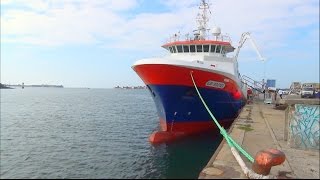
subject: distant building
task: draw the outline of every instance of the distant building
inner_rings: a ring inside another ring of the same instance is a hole
[[[314,88],[318,91],[320,91],[320,83],[314,83]]]
[[[301,89],[302,86],[300,82],[292,82],[291,86],[290,84],[290,89]]]
[[[299,93],[297,92],[301,91],[302,86],[300,82],[292,82],[291,86],[290,84],[290,89],[291,93]]]
[[[267,79],[266,86],[266,88],[270,88],[268,87],[275,88],[276,86],[276,80],[273,80]]]
[[[319,91],[320,89],[320,83],[304,83],[303,82],[302,87],[310,87],[314,88],[314,89]]]

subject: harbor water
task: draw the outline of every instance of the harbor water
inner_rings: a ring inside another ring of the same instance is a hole
[[[61,88],[28,88],[18,89],[1,89],[1,134],[0,149],[1,155],[0,168],[1,178],[196,178],[207,163],[222,139],[218,133],[204,134],[175,142],[154,146],[148,142],[148,138],[151,133],[159,128],[159,122],[154,103],[149,92],[145,89],[132,90],[120,89],[83,89]]]

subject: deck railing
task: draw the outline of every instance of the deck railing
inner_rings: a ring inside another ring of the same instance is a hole
[[[164,44],[169,43],[180,41],[189,41],[206,40],[217,41],[226,42],[230,42],[228,43],[232,44],[232,41],[229,35],[226,34],[224,35],[215,36],[211,35],[207,35],[203,38],[199,38],[195,36],[191,37],[187,34],[184,37],[180,35],[182,34],[176,33],[167,39],[163,42]]]

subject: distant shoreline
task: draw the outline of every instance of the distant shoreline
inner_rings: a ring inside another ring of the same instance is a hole
[[[5,85],[8,87],[17,87],[21,88],[24,87],[43,87],[58,88],[64,88],[64,86],[62,85],[45,85],[47,84],[39,85],[23,85],[17,84],[19,85]]]
[[[12,84],[4,84],[0,83],[1,86],[0,89],[22,89],[22,87],[27,88],[57,88],[74,89],[127,89],[131,90],[140,89],[147,89],[147,86],[127,86],[105,87],[96,87],[92,88],[86,87],[65,87],[62,85],[49,85],[45,84],[41,85],[30,85]]]
[[[0,89],[14,89],[10,87],[0,83]]]
[[[119,87],[121,86],[117,86],[113,88],[116,89],[147,89],[147,87],[145,86],[125,86]]]

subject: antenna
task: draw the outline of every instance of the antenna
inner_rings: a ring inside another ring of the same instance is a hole
[[[189,33],[185,34],[186,38],[186,40],[189,40]]]
[[[200,11],[197,16],[198,28],[198,30],[197,30],[200,35],[200,39],[205,39],[206,36],[207,38],[207,34],[206,30],[208,29],[207,26],[208,21],[209,23],[209,18],[207,14],[208,9],[211,15],[211,13],[209,9],[209,4],[204,0],[202,0],[201,4],[199,6]]]

